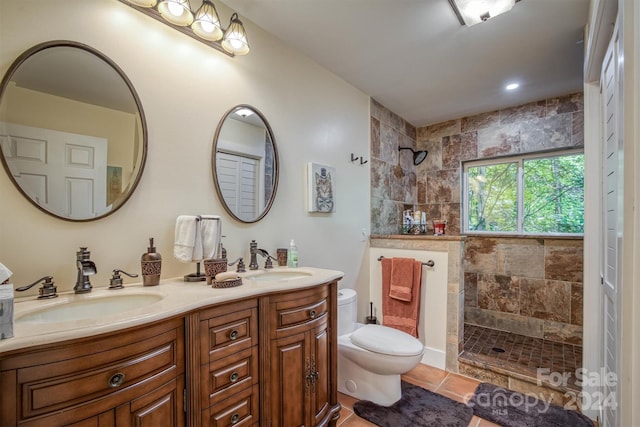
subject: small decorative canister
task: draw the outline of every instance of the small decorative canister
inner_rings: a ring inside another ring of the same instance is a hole
[[[287,266],[287,252],[288,252],[287,248],[278,248],[276,254],[277,252],[277,258],[278,266]]]
[[[433,220],[434,232],[434,236],[438,236],[445,235],[446,224],[446,220]]]
[[[214,258],[212,259],[204,259],[204,266],[207,284],[211,285],[214,277],[219,273],[227,271],[227,258]]]
[[[154,244],[154,238],[149,238],[149,246],[147,252],[142,255],[141,260],[141,267],[143,279],[143,286],[154,286],[159,285],[161,270],[161,255],[157,253]]]

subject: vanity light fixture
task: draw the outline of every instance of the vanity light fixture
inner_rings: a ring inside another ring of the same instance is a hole
[[[212,0],[202,0],[202,4],[195,13],[191,9],[190,0],[120,0],[120,1],[145,14],[215,49],[232,57],[236,55],[247,55],[250,50],[245,29],[237,14],[233,13],[231,17],[229,26],[226,30],[221,27],[218,13]]]
[[[249,46],[247,40],[246,33],[242,23],[239,19],[237,13],[233,13],[230,24],[224,34],[222,42],[222,47],[227,51],[239,55],[246,55],[249,51]]]
[[[190,26],[194,19],[194,16],[190,8],[189,0],[161,0],[157,7],[157,9],[161,16],[167,21],[177,26]]]
[[[459,20],[462,25],[472,26],[506,12],[512,9],[516,2],[521,0],[449,0],[450,4]]]
[[[204,0],[201,6],[196,13],[195,20],[191,27],[195,34],[206,40],[213,41],[218,41],[222,39],[223,33],[215,6],[210,0]]]

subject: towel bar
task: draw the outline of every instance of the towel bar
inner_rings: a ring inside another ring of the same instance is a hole
[[[428,260],[427,262],[423,262],[422,265],[424,266],[433,267],[435,266],[435,262],[432,260]],[[377,260],[380,261],[385,257],[383,256],[379,256]]]
[[[195,219],[197,220],[195,221],[206,220],[219,220],[219,218],[215,218],[205,217],[203,218],[201,215],[197,215]]]

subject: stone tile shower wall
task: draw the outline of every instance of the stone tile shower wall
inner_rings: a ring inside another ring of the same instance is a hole
[[[414,205],[427,213],[428,221],[439,218],[447,220],[447,235],[460,235],[461,191],[461,162],[498,156],[583,146],[583,93],[575,93],[496,111],[488,112],[419,128],[416,128],[372,99],[371,112],[371,234],[385,235],[401,233],[401,210]],[[464,276],[465,322],[531,336],[576,344],[582,344],[582,239],[553,239],[468,237],[465,241],[463,268]],[[397,151],[397,145],[426,149],[430,152],[425,161],[417,167],[413,165],[411,153]]]
[[[463,264],[464,278],[464,315],[466,323],[564,343],[582,345],[583,303],[583,240],[562,239],[500,238],[466,237]]]
[[[416,148],[416,128],[394,113],[372,99],[371,104],[371,163],[370,167],[371,179],[371,233],[375,235],[400,234],[402,211],[417,204],[417,177],[418,170],[413,164],[413,158],[411,152],[405,150],[398,152],[398,146]]]
[[[583,147],[583,99],[582,92],[570,95],[544,100],[501,110],[484,113],[423,127],[417,129],[416,145],[418,149],[427,149],[429,153],[427,159],[419,166],[417,184],[418,188],[417,201],[419,208],[427,212],[428,219],[438,218],[447,220],[447,234],[460,234],[461,161],[540,151],[557,148]]]

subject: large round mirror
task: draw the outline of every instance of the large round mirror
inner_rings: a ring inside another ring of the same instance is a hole
[[[278,153],[273,133],[265,117],[254,107],[247,105],[238,105],[225,113],[216,130],[214,140],[212,157],[213,175],[216,191],[226,211],[233,217],[241,222],[250,223],[258,221],[266,215],[274,200],[278,183]]]
[[[73,221],[90,221],[109,215],[122,206],[134,191],[140,179],[146,159],[147,133],[145,118],[139,99],[132,85],[121,69],[107,57],[89,46],[69,41],[53,41],[38,45],[26,51],[15,60],[4,77],[0,87],[0,133],[1,157],[4,168],[20,192],[38,208],[58,218]]]

